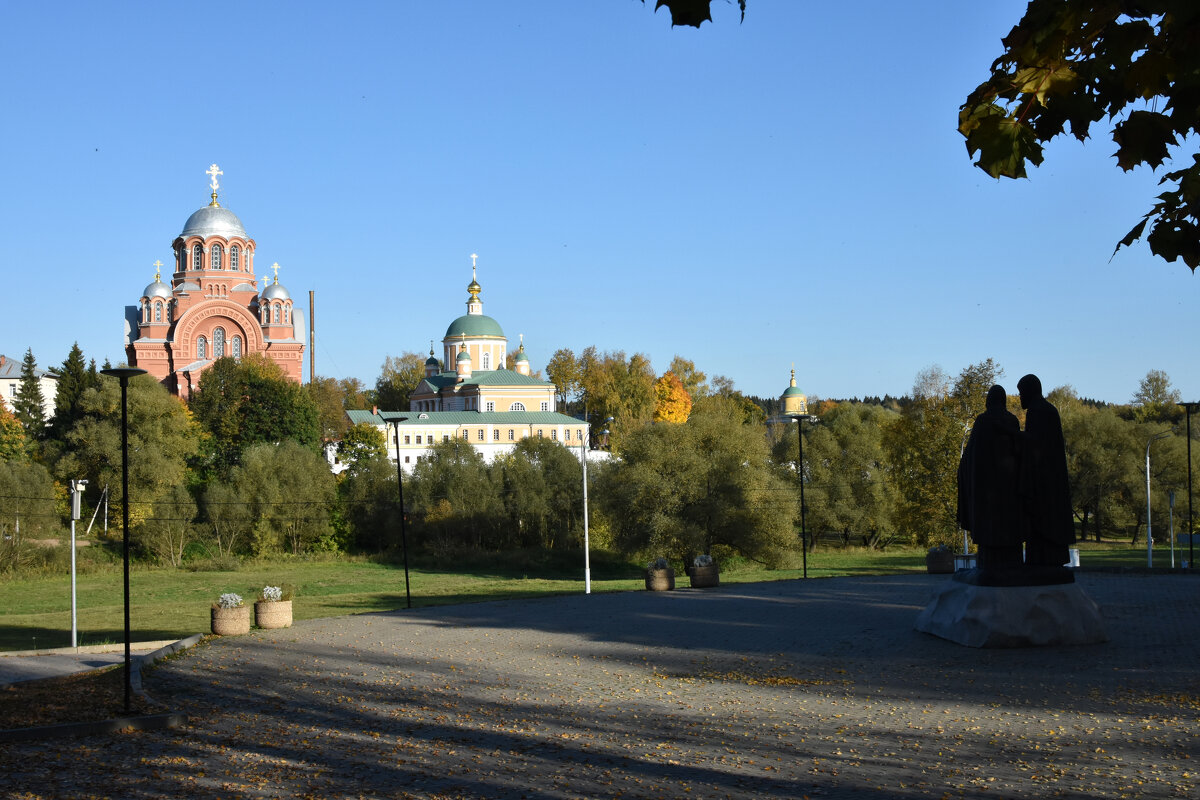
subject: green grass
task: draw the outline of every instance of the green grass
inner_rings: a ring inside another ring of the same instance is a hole
[[[263,585],[289,585],[295,588],[294,616],[297,620],[397,609],[405,606],[404,570],[400,565],[356,558],[320,560],[285,559],[247,563],[235,571],[198,572],[137,566],[131,571],[131,629],[134,642],[172,639],[208,631],[210,605],[224,592],[237,592],[250,603]],[[562,558],[534,560],[532,568],[502,554],[491,559],[477,556],[461,569],[437,569],[426,566],[409,570],[414,607],[583,592],[582,555],[576,568]],[[57,576],[0,579],[0,650],[24,650],[69,646],[70,640],[70,579],[63,573]],[[80,645],[124,641],[122,575],[120,564],[99,567],[77,577],[78,627]],[[808,577],[852,576],[924,572],[924,549],[890,548],[882,552],[856,548],[822,548],[808,555]],[[602,554],[593,554],[593,592],[626,591],[644,589],[639,566]],[[1145,550],[1120,543],[1082,543],[1082,566],[1145,567]],[[785,569],[767,570],[758,565],[733,560],[722,563],[722,584],[793,579],[802,576],[799,553]],[[1170,561],[1166,549],[1155,550],[1155,565],[1164,568]],[[686,577],[680,574],[679,586],[687,586]]]

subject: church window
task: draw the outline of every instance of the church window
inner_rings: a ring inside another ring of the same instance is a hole
[[[549,404],[547,401],[543,401],[542,403],[541,401],[541,411],[545,412],[550,410],[549,409]]]
[[[222,358],[225,354],[225,330],[219,326],[213,333],[213,344],[214,358]]]
[[[165,309],[166,320],[169,324],[172,320],[172,310],[173,302],[167,302]]]
[[[159,301],[154,304],[154,321],[158,323],[162,322],[162,305]]]
[[[494,401],[487,401],[485,406],[486,412],[495,412],[495,405]]]
[[[218,244],[213,246],[212,251],[212,269],[219,270],[223,268],[222,264],[223,258],[223,249],[221,245]]]
[[[564,441],[570,441],[571,439],[570,431],[569,429],[565,429],[564,434]]]
[[[557,429],[552,429],[551,432],[551,439],[553,440],[557,440]]]
[[[513,429],[509,429],[507,433],[509,433],[507,437],[509,441],[514,441],[515,435],[514,436],[514,431]]]
[[[283,309],[283,323],[289,323],[289,316],[290,308],[286,306]]]
[[[499,441],[500,439],[500,433],[499,429],[493,429],[493,441]]]
[[[411,444],[411,438],[408,434],[404,437],[404,441],[405,445],[407,445]]]
[[[234,244],[230,249],[230,270],[237,271],[240,269],[240,247]]]
[[[242,353],[242,342],[241,337],[236,335],[232,337],[231,344],[233,358],[237,359],[241,357]]]
[[[202,263],[203,249],[201,244],[194,244],[192,251],[192,266],[193,270],[202,270]]]
[[[203,336],[199,336],[196,343],[197,359],[203,359],[207,358],[207,339]]]
[[[280,306],[277,304],[273,306],[273,323],[280,323]]]
[[[405,464],[410,463],[410,456],[405,456]]]
[[[448,442],[450,439],[449,434],[443,434],[443,442]]]
[[[477,438],[479,441],[483,441],[485,437],[483,429],[479,429]]]
[[[510,407],[510,411],[525,411],[524,405],[519,402],[513,402]]]
[[[482,370],[490,370],[490,353],[485,352],[482,356]]]
[[[537,433],[538,438],[543,438],[543,430],[538,428]]]
[[[582,430],[577,430],[577,437],[582,443],[584,436],[583,438],[583,434]]]
[[[462,438],[465,440],[469,438],[469,430],[465,429],[463,429],[462,434]]]

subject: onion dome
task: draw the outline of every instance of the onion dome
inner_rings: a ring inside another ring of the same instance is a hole
[[[278,281],[278,276],[279,266],[276,262],[272,267],[274,271],[274,282],[265,288],[261,295],[261,300],[290,300],[290,293]]]
[[[784,414],[807,414],[807,400],[805,395],[797,386],[795,378],[795,371],[793,367],[791,371],[790,386],[785,390],[781,396],[781,403]]]
[[[469,362],[471,361],[471,357],[464,344],[463,348],[460,352],[456,360],[458,363]]]
[[[464,335],[468,337],[491,336],[503,338],[504,334],[500,325],[494,318],[480,314],[467,314],[455,319],[446,330],[445,338],[460,337]]]
[[[165,283],[161,281],[161,261],[155,261],[156,270],[155,277],[153,282],[146,286],[143,292],[143,297],[150,298],[171,298],[171,288]]]
[[[429,358],[426,359],[425,364],[426,367],[439,367],[440,363],[434,354],[434,351],[431,345]]]
[[[189,217],[185,224],[180,236],[185,238],[194,235],[204,238],[211,236],[219,236],[229,239],[235,237],[248,238],[245,230],[239,218],[231,210],[221,207],[207,206],[198,210]]]
[[[514,362],[528,362],[529,360],[527,355],[524,350],[523,341],[520,345],[518,350],[514,357]]]

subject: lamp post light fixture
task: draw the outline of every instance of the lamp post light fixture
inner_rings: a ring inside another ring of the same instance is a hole
[[[1189,569],[1194,569],[1194,541],[1196,534],[1193,513],[1192,486],[1191,425],[1190,420],[1193,410],[1200,408],[1200,402],[1187,402],[1182,404],[1185,408],[1186,416],[1187,451],[1187,476],[1188,498],[1188,521],[1189,543],[1188,560],[1187,565]]]
[[[798,443],[798,462],[797,469],[800,486],[800,505],[802,552],[802,577],[807,579],[807,543],[806,520],[806,508],[804,488],[805,479],[804,472],[803,445],[803,425],[805,421],[815,424],[821,421],[814,415],[803,413],[794,413],[786,415],[797,423]]]
[[[400,523],[402,543],[402,553],[405,577],[406,607],[412,609],[406,534],[406,517],[404,505],[402,471],[399,432],[400,423],[405,421],[409,418],[398,412],[384,412],[380,411],[379,416],[385,423],[392,423],[394,428],[394,438],[396,449],[396,458],[400,512]]]
[[[127,714],[131,712],[132,684],[131,661],[130,604],[129,555],[129,498],[128,437],[128,413],[127,390],[129,379],[146,373],[145,369],[126,367],[105,369],[101,370],[102,374],[119,379],[121,391],[121,434],[122,480],[123,550],[124,622],[124,709]]]
[[[77,610],[76,577],[76,522],[81,518],[81,502],[82,494],[88,482],[86,479],[70,480],[71,502],[71,545],[70,562],[71,584],[71,648],[77,647]]]
[[[589,528],[587,484],[587,452],[588,446],[587,437],[580,437],[580,453],[582,468],[583,512],[583,523],[585,558],[585,594],[591,594],[590,563]]]
[[[1153,541],[1151,527],[1151,496],[1150,473],[1150,447],[1153,442],[1171,435],[1171,431],[1161,431],[1148,439],[1145,451],[1146,477],[1146,490],[1147,508],[1146,512],[1147,530],[1147,564],[1148,568],[1153,568]]]

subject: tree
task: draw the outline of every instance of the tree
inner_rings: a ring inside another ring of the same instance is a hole
[[[1144,163],[1154,169],[1172,161],[1169,148],[1183,144],[1192,157],[1191,165],[1164,174],[1159,183],[1174,187],[1160,194],[1151,209],[1117,244],[1116,250],[1144,236],[1152,252],[1170,262],[1181,259],[1194,271],[1200,264],[1200,157],[1191,134],[1200,131],[1200,93],[1195,76],[1200,73],[1200,20],[1193,3],[1165,0],[1132,3],[1095,0],[1031,0],[1022,19],[1002,41],[1005,51],[992,64],[991,75],[970,94],[959,112],[959,129],[976,164],[994,177],[1026,178],[1026,164],[1041,165],[1044,144],[1069,130],[1081,143],[1089,137],[1092,123],[1117,120],[1111,131],[1118,166],[1127,172]]]
[[[338,484],[338,500],[339,516],[343,529],[340,533],[345,544],[360,550],[376,552],[400,545],[400,525],[396,467],[394,463],[377,454],[372,454],[356,461],[354,466],[344,474]]]
[[[692,407],[692,399],[678,377],[673,372],[667,371],[654,383],[655,405],[653,416],[653,422],[683,423],[687,421]]]
[[[206,540],[215,546],[220,555],[229,556],[242,552],[250,540],[256,521],[251,505],[245,501],[235,486],[220,480],[213,480],[206,486],[202,499],[203,522],[208,532]]]
[[[31,349],[27,349],[22,364],[19,382],[13,404],[13,411],[25,430],[27,438],[31,441],[41,438],[45,431],[44,398],[38,377],[36,363]]]
[[[574,545],[580,540],[573,535],[582,505],[582,472],[579,460],[569,449],[552,440],[536,437],[525,437],[517,444],[512,452],[497,459],[491,468],[494,483],[500,490],[507,524],[501,528],[498,546],[554,548]]]
[[[775,566],[796,543],[794,522],[798,517],[795,493],[776,475],[769,459],[763,428],[744,425],[736,403],[708,405],[682,425],[648,425],[628,434],[620,459],[601,472],[599,497],[619,548],[630,553],[685,556],[700,553],[734,553]]]
[[[59,503],[62,498],[49,473],[43,465],[31,462],[0,461],[0,571],[9,572],[17,570],[29,555],[28,540],[57,535],[61,529]]]
[[[305,388],[317,410],[321,438],[323,442],[332,442],[340,440],[350,426],[346,413],[344,387],[336,379],[317,376],[309,381]]]
[[[554,353],[546,367],[547,377],[555,385],[559,408],[565,409],[570,399],[580,392],[582,371],[579,363],[570,349],[566,348],[561,348]]]
[[[695,401],[709,393],[709,387],[706,381],[706,374],[696,369],[694,362],[675,354],[672,360],[668,371],[677,376],[693,401]]]
[[[296,554],[307,551],[335,549],[331,535],[330,516],[336,492],[334,479],[323,456],[290,439],[277,443],[257,443],[248,448],[243,455],[242,462],[231,474],[231,484],[236,488],[238,499],[249,508],[255,522],[251,540],[252,551],[257,555],[286,551]]]
[[[0,462],[17,461],[23,461],[27,456],[27,449],[24,428],[16,417],[8,408],[3,398],[0,398]]]
[[[481,454],[467,442],[455,438],[434,444],[427,454],[421,456],[414,467],[411,485],[406,481],[406,493],[418,523],[417,530],[427,544],[468,546],[481,549],[491,546],[495,524],[501,517],[502,502]]]
[[[654,385],[655,376],[647,356],[635,353],[627,359],[623,350],[598,354],[594,347],[589,347],[580,359],[582,370],[581,382],[586,409],[593,417],[601,420],[611,416],[615,420],[610,426],[612,447],[619,450],[622,437],[651,421],[655,404]]]
[[[152,504],[149,516],[137,527],[134,538],[137,545],[152,554],[162,563],[177,567],[182,566],[184,550],[196,537],[195,519],[197,512],[197,504],[186,486],[177,485],[172,487],[160,498]]]
[[[129,480],[131,497],[130,522],[139,523],[149,515],[150,504],[167,494],[170,488],[187,483],[187,463],[199,450],[200,431],[181,401],[148,374],[130,379],[128,385],[128,418]],[[81,416],[63,438],[65,449],[54,465],[55,475],[64,483],[70,479],[87,478],[87,494],[95,499],[106,485],[114,501],[121,502],[121,392],[117,379],[103,379],[99,387],[85,390],[80,400]]]
[[[391,411],[407,411],[410,407],[410,396],[424,378],[424,358],[417,353],[406,352],[398,357],[387,356],[381,368],[381,372],[375,384],[375,403],[381,409]]]
[[[353,473],[361,465],[374,459],[387,457],[387,447],[385,435],[378,426],[368,423],[357,423],[349,428],[338,445],[340,459],[348,464],[348,473]]]
[[[1138,391],[1134,395],[1131,401],[1135,407],[1134,414],[1136,420],[1140,422],[1155,422],[1172,423],[1177,422],[1181,414],[1179,403],[1181,402],[1181,393],[1172,387],[1168,374],[1161,370],[1150,370],[1140,382]]]
[[[76,342],[72,347],[58,372],[55,401],[55,411],[50,424],[51,436],[60,440],[77,420],[82,416],[81,399],[85,390],[99,386],[99,376],[96,372],[94,362],[89,369],[85,363],[82,351]]]
[[[373,405],[373,391],[366,388],[361,380],[352,377],[340,379],[338,383],[343,397],[343,406],[345,410],[367,410]]]
[[[316,452],[321,448],[318,410],[310,394],[299,384],[289,379],[275,362],[261,354],[251,354],[240,359],[220,358],[201,374],[197,391],[188,402],[188,406],[197,421],[209,435],[208,445],[214,465],[220,472],[226,472],[239,462],[244,451],[255,444],[293,441]]]

